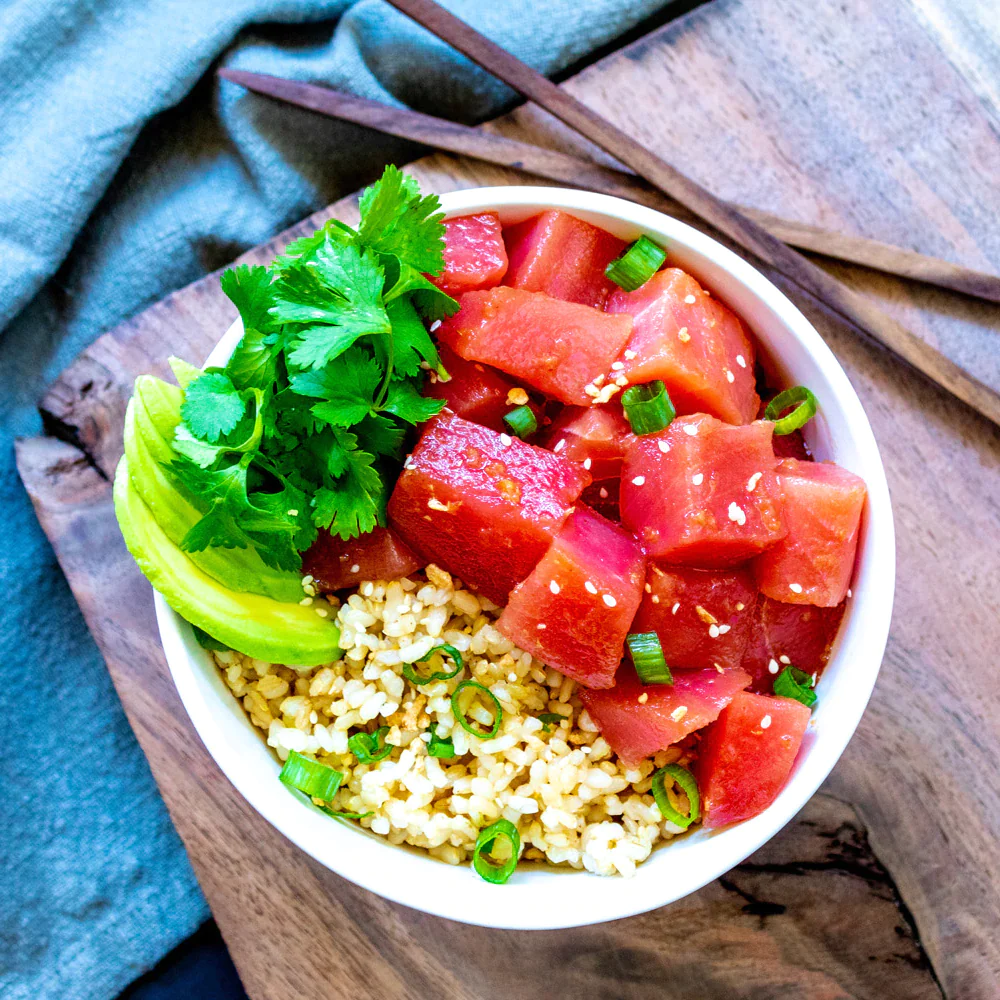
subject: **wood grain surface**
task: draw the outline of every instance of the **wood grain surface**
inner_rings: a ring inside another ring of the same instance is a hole
[[[786,288],[830,343],[863,399],[881,448],[895,502],[899,570],[893,628],[879,684],[857,734],[821,793],[782,835],[723,880],[662,911],[600,927],[549,933],[484,932],[417,914],[365,894],[313,864],[242,804],[194,736],[168,680],[152,627],[150,592],[126,556],[113,521],[107,480],[120,453],[123,410],[135,373],[164,370],[170,352],[200,361],[235,314],[210,275],[101,338],[59,378],[41,405],[53,437],[21,442],[18,467],[95,636],[248,990],[255,1000],[312,997],[671,997],[947,997],[952,1000],[992,1000],[1000,995],[1000,692],[995,665],[1000,629],[1000,433],[791,288]],[[939,37],[926,13],[932,1],[817,0],[808,5],[717,0],[579,74],[564,86],[721,196],[774,214],[920,250],[987,271],[1000,267],[1000,234],[993,217],[1000,202],[1000,108],[955,52],[955,36]],[[999,309],[860,269],[828,265],[837,276],[993,386],[1000,386]],[[415,165],[421,183],[436,190],[513,181],[517,174],[438,155]],[[499,132],[610,162],[536,109],[525,108],[496,126]],[[264,261],[290,237],[286,234],[245,257]],[[331,210],[350,221],[356,206],[350,199]]]

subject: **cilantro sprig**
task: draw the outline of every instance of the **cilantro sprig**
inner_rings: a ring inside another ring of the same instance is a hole
[[[444,225],[437,196],[422,195],[415,180],[391,165],[360,200],[361,219],[357,230],[335,220],[292,244],[270,266],[237,266],[223,273],[220,284],[243,318],[244,335],[225,367],[209,368],[187,381],[170,470],[195,500],[203,515],[181,542],[185,550],[253,547],[267,564],[279,569],[300,570],[301,554],[324,528],[346,539],[385,523],[385,505],[396,475],[409,429],[439,412],[442,402],[421,395],[427,370],[441,365],[424,321],[453,313],[458,304],[424,277],[442,272]]]

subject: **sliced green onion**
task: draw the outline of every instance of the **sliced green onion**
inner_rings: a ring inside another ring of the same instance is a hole
[[[652,793],[657,806],[665,819],[678,826],[686,829],[700,818],[700,796],[696,780],[691,772],[678,764],[670,764],[656,771],[652,779]],[[667,778],[685,793],[689,803],[688,815],[685,815],[674,808],[670,803],[666,788]]]
[[[436,726],[432,726],[430,730],[430,739],[427,745],[427,751],[430,756],[442,759],[454,759],[457,755],[454,746],[454,741],[450,738],[442,738],[438,735]]]
[[[499,731],[502,719],[502,709],[499,701],[490,690],[478,682],[471,680],[466,680],[458,685],[451,698],[452,711],[455,718],[462,727],[472,735],[480,739],[489,739],[495,737]],[[494,709],[494,718],[492,726],[488,731],[484,732],[468,718],[460,703],[460,695],[467,690],[474,691],[473,698],[478,694],[492,702]]]
[[[627,635],[626,642],[637,673],[643,684],[673,684],[673,678],[669,667],[666,663],[659,638],[656,632],[632,633]]]
[[[662,381],[656,380],[651,382],[632,386],[626,389],[622,397],[623,408],[632,430],[637,435],[644,435],[658,432],[667,427],[674,419],[676,412]]]
[[[393,748],[384,742],[390,726],[382,726],[373,733],[359,732],[349,738],[348,747],[361,764],[371,764],[382,760],[389,756]]]
[[[278,777],[286,786],[299,791],[312,798],[316,798],[326,802],[332,801],[343,780],[344,775],[330,766],[307,757],[295,751],[291,751]]]
[[[765,409],[764,419],[774,422],[774,435],[786,435],[804,426],[817,412],[818,402],[814,394],[804,386],[796,386],[780,393],[772,399]],[[792,406],[796,407],[783,418],[779,415]]]
[[[643,285],[656,273],[666,260],[666,251],[646,236],[642,236],[624,251],[622,255],[611,262],[605,270],[605,276],[627,292],[634,291]]]
[[[811,708],[817,702],[817,695],[812,689],[814,685],[812,677],[807,673],[791,666],[787,666],[775,679],[773,683],[773,690],[775,695],[794,699]]]
[[[419,663],[426,661],[438,653],[450,657],[455,665],[454,669],[449,672],[438,671],[426,676],[419,675],[411,664],[403,663],[402,672],[405,678],[415,685],[423,685],[436,680],[447,680],[453,678],[463,669],[464,663],[461,653],[454,647],[448,644],[443,644],[436,647],[414,662]]]
[[[524,439],[537,431],[538,425],[535,414],[529,406],[521,405],[512,410],[503,417],[504,422],[516,437]]]
[[[367,811],[362,813],[336,810],[324,806],[317,807],[326,814],[336,819],[353,820],[358,820],[373,815],[373,811]]]
[[[550,731],[550,725],[554,725],[559,726],[563,722],[568,720],[568,717],[558,713],[540,713],[537,717],[543,724],[545,733]]]
[[[472,862],[474,870],[485,880],[494,884],[505,884],[517,866],[521,843],[518,831],[514,824],[505,819],[501,819],[479,832],[474,850]],[[493,860],[490,853],[497,839],[509,843],[510,853],[509,857],[502,861]]]
[[[231,648],[219,641],[203,630],[196,626],[192,625],[193,632],[197,641],[202,648],[211,651],[227,651]]]

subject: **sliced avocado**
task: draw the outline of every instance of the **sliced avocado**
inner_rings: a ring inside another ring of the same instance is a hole
[[[332,618],[318,617],[314,607],[276,601],[266,596],[232,591],[204,572],[168,538],[132,484],[127,458],[123,457],[118,466],[114,486],[114,499],[117,518],[128,548],[143,573],[174,609],[189,622],[234,649],[264,661],[305,666],[315,666],[339,659],[339,630]]]
[[[192,503],[155,457],[171,459],[176,457],[148,418],[141,398],[136,396],[129,403],[126,413],[124,441],[133,486],[168,538],[178,546],[191,527],[201,519],[202,511]],[[231,590],[265,595],[280,601],[297,603],[303,596],[301,577],[297,573],[270,568],[253,549],[225,549],[209,548],[202,551],[187,553],[188,558],[206,573]]]

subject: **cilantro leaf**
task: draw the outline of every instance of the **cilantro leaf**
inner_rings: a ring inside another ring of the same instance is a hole
[[[318,527],[327,529],[345,539],[371,531],[378,523],[385,488],[377,469],[373,467],[374,455],[357,448],[357,436],[334,428],[343,470],[334,489],[324,487],[318,490],[313,500],[313,520]]]
[[[303,262],[314,259],[316,252],[328,242],[338,245],[344,245],[354,239],[357,234],[353,229],[338,219],[330,219],[325,224],[309,235],[299,238],[288,245],[283,254],[274,261],[271,267],[275,273],[279,273],[286,268],[298,262]]]
[[[361,221],[358,232],[358,242],[381,253],[391,254],[418,271],[439,274],[444,268],[443,254],[445,229],[439,200],[436,195],[421,196],[416,181],[405,175],[396,166],[388,165],[379,181],[365,190],[360,199]]]
[[[238,389],[252,388],[265,389],[276,381],[280,347],[277,343],[269,343],[269,336],[256,328],[248,328],[245,332],[226,366],[225,370]]]
[[[302,324],[291,345],[290,360],[303,369],[321,367],[340,355],[361,336],[389,333],[389,322],[381,298],[384,276],[375,255],[361,252],[354,246],[336,247],[327,240],[316,254],[315,259],[285,270],[276,284],[276,303],[272,310],[273,317],[280,323]]]
[[[386,311],[391,323],[392,332],[394,367],[393,376],[397,378],[413,376],[419,373],[421,360],[425,361],[432,367],[437,367],[439,360],[438,352],[419,315],[408,297],[394,299],[386,305]]]
[[[365,450],[377,455],[398,459],[401,455],[406,429],[398,424],[390,417],[380,414],[373,414],[366,417],[352,429],[357,435],[360,444]]]
[[[410,381],[395,381],[390,384],[386,401],[382,408],[406,422],[415,424],[426,420],[437,414],[445,405],[446,401],[422,396],[418,388]]]
[[[459,303],[432,283],[426,276],[407,264],[403,264],[394,257],[383,255],[383,266],[385,270],[387,291],[384,296],[387,304],[401,296],[410,295],[414,303],[425,318],[432,320],[442,319],[458,311]]]
[[[324,400],[312,406],[310,411],[318,418],[332,425],[346,427],[361,421],[372,409],[374,396],[382,377],[379,367],[367,352],[355,346],[324,367],[291,376],[292,387],[301,395]]]
[[[215,443],[221,436],[234,430],[245,413],[246,404],[230,378],[222,372],[210,371],[193,380],[187,387],[181,409],[182,419],[195,436]]]
[[[236,307],[242,320],[245,330],[254,329],[264,332],[269,330],[272,322],[268,311],[273,304],[272,277],[267,267],[261,266],[240,265],[226,270],[220,277],[220,284],[223,291]]]

